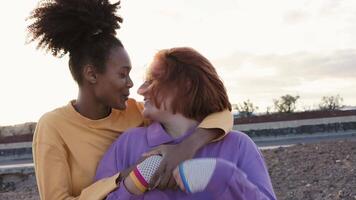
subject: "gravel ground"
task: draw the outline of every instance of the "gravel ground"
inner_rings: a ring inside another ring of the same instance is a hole
[[[269,169],[276,195],[281,200],[295,200],[299,199],[308,200],[356,200],[356,140],[351,140],[347,141],[328,142],[323,142],[315,144],[299,144],[294,146],[267,150],[262,150]],[[34,176],[31,174],[26,176],[20,175],[11,175],[13,182],[5,182],[2,180],[12,180],[4,175],[0,175],[0,199],[3,200],[33,200],[38,199],[38,194]]]
[[[312,200],[316,199],[325,200],[336,200],[340,199],[351,200],[356,200],[356,140],[348,141],[324,142],[314,144],[301,144],[286,148],[281,148],[263,151],[275,191],[278,199],[285,199],[292,200],[297,199]]]

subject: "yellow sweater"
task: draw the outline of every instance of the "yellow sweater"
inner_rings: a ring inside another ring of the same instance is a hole
[[[108,117],[98,120],[91,120],[79,114],[74,108],[71,102],[66,106],[54,110],[43,115],[39,121],[36,128],[33,141],[33,152],[37,182],[41,200],[68,200],[76,199],[95,200],[102,199],[109,193],[117,187],[115,180],[119,174],[93,183],[97,165],[101,158],[108,148],[121,133],[130,128],[139,126],[148,122],[143,118],[142,113],[143,105],[130,98],[127,102],[127,108],[123,111],[113,109],[111,113]],[[225,133],[229,132],[232,126],[232,117],[231,113],[227,111],[210,115],[198,126],[202,128],[219,128],[225,131]]]

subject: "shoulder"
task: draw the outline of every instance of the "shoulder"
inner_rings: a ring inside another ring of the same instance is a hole
[[[244,132],[238,131],[232,130],[234,131],[230,131],[224,138],[225,139],[231,140],[248,141],[252,139],[246,134]]]
[[[56,108],[48,112],[47,112],[41,116],[38,122],[39,123],[51,123],[58,122],[58,120],[59,120],[66,117],[69,113],[70,108],[68,103],[67,105]]]
[[[49,129],[56,129],[56,127],[60,126],[61,123],[62,125],[62,121],[64,121],[66,117],[65,118],[65,114],[66,110],[65,107],[59,107],[61,108],[57,108],[42,115],[38,121],[36,127],[36,129],[42,128],[42,129],[44,128],[48,130]]]
[[[122,133],[115,142],[116,144],[123,143],[129,143],[131,144],[140,143],[140,141],[146,141],[147,127],[138,127],[134,128],[131,128]]]
[[[54,141],[59,141],[60,137],[59,130],[62,123],[60,122],[64,121],[66,109],[66,105],[55,109],[46,113],[42,115],[38,121],[35,129],[34,138],[34,142],[51,143],[57,143]]]
[[[149,127],[134,127],[136,128],[131,128],[127,130],[123,133],[122,134],[119,138],[138,138],[142,137],[146,135],[147,129]]]
[[[238,145],[239,149],[244,149],[248,148],[253,149],[257,148],[257,147],[253,140],[246,134],[242,132],[238,131],[230,131],[224,138],[224,142],[234,143],[234,145]]]

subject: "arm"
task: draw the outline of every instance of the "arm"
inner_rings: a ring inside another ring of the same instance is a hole
[[[65,146],[58,133],[55,127],[50,124],[46,119],[41,119],[38,123],[35,131],[33,145],[33,152],[36,176],[40,197],[43,200],[50,200],[55,199],[62,200],[85,199],[95,200],[98,199],[102,199],[111,191],[117,187],[115,181],[117,174],[97,182],[96,182],[82,190],[80,196],[73,196],[72,191],[71,170],[67,158],[68,154],[64,146]]]
[[[225,110],[217,113],[213,113],[209,115],[205,118],[203,120],[199,125],[198,127],[202,129],[207,129],[205,130],[214,129],[219,130],[219,132],[215,132],[221,137],[218,137],[214,138],[218,140],[220,139],[225,135],[229,133],[232,129],[233,125],[233,117],[232,113],[228,110],[227,109]],[[221,135],[218,134],[220,133]]]
[[[268,173],[264,165],[251,166],[252,170],[246,171],[242,171],[241,168],[236,167],[233,163],[218,159],[216,168],[211,181],[208,186],[208,191],[211,191],[213,195],[219,196],[223,199],[242,199],[246,200],[253,199],[258,200],[262,199],[269,200],[274,200],[276,199],[270,180]],[[259,178],[255,180],[251,180],[250,177],[252,175]],[[256,160],[256,163],[260,163],[260,161]]]
[[[176,185],[172,176],[173,169],[180,163],[186,160],[193,158],[197,151],[207,144],[213,141],[219,140],[227,134],[231,130],[233,123],[233,118],[231,113],[228,109],[218,113],[214,113],[206,117],[200,124],[195,133],[191,135],[179,144],[175,145],[162,145],[155,149],[143,155],[148,156],[160,154],[164,156],[160,166],[153,177],[150,184],[152,188],[156,183],[159,178],[162,178],[158,186],[159,189],[172,188]]]
[[[199,131],[197,131],[198,135],[203,136],[203,138],[206,133],[212,133],[213,137],[209,136],[205,139],[209,142],[213,141],[213,139],[217,140],[221,139],[224,135],[228,134],[232,129],[233,125],[233,116],[231,112],[227,109],[226,110],[208,115],[198,126],[198,130],[201,129],[199,134]],[[142,113],[144,106],[142,102],[135,102],[136,104],[137,109]],[[143,125],[148,125],[151,123],[150,119],[144,118],[143,121]],[[212,131],[208,131],[209,130],[214,130]],[[203,131],[207,130],[207,132]]]
[[[174,170],[174,176],[180,188],[187,193],[195,195],[202,191],[209,194],[215,199],[234,199],[251,200],[249,199],[260,200],[264,199],[269,200],[276,199],[269,178],[268,174],[264,165],[252,166],[254,170],[245,172],[231,162],[217,158],[205,158],[201,159],[195,159],[186,161]],[[250,172],[254,172],[254,176],[258,177],[258,180],[250,181]]]
[[[231,177],[227,183],[227,190],[221,195],[225,198],[231,198],[231,196],[237,195],[243,199],[276,199],[273,189],[270,177],[266,166],[264,160],[263,156],[258,148],[254,142],[245,134],[241,133],[241,137],[239,138],[238,159],[236,162],[232,163],[231,162],[221,165],[226,167],[230,165],[229,169],[232,169]],[[225,168],[221,167],[219,171],[217,168],[217,173],[224,173]]]
[[[202,191],[202,188],[207,190],[209,192],[224,199],[276,199],[266,165],[264,161],[263,156],[253,141],[246,135],[242,133],[239,133],[239,137],[230,137],[226,139],[231,142],[229,147],[224,150],[227,152],[232,151],[236,151],[233,157],[229,161],[217,158],[205,158],[189,160],[179,165],[179,168],[175,169],[174,176],[181,188],[183,189],[180,179],[180,174],[190,174],[188,173],[177,173],[177,170],[183,171],[188,170],[192,171],[191,175],[188,175],[188,179],[191,178],[202,181],[209,184],[198,184],[199,187],[195,186],[192,187],[194,191]],[[203,177],[193,177],[195,176],[203,172]],[[194,161],[194,165],[188,164]],[[181,168],[186,165],[187,167]],[[210,171],[214,172],[209,174]]]
[[[107,200],[114,199],[112,200],[120,199],[125,200],[134,199],[137,197],[133,194],[139,194],[137,189],[132,181],[127,175],[132,171],[136,164],[142,162],[142,158],[134,165],[130,167],[129,154],[127,151],[129,145],[126,140],[127,139],[126,135],[122,135],[118,140],[113,143],[109,149],[104,155],[97,168],[95,180],[105,180],[106,178],[118,173],[121,170],[120,176],[116,180],[117,184],[121,186],[109,194],[106,199]]]

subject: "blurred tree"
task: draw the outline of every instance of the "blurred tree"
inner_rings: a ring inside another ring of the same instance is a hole
[[[298,95],[294,96],[287,94],[288,95],[281,96],[280,99],[275,99],[273,100],[274,104],[274,107],[276,111],[283,113],[291,113],[295,111],[296,105],[297,100],[301,97]]]
[[[270,106],[269,105],[266,109],[266,113],[267,115],[271,114],[271,110],[272,110]]]
[[[331,111],[339,109],[343,107],[342,103],[343,101],[343,99],[339,94],[335,96],[326,96],[322,97],[321,102],[319,105],[319,109],[322,110],[326,110]]]
[[[239,114],[244,117],[248,117],[253,115],[254,112],[258,110],[258,107],[257,106],[253,106],[255,105],[248,99],[249,100],[242,102],[244,103],[237,105],[239,104],[234,104],[235,107],[234,108],[239,111]]]

